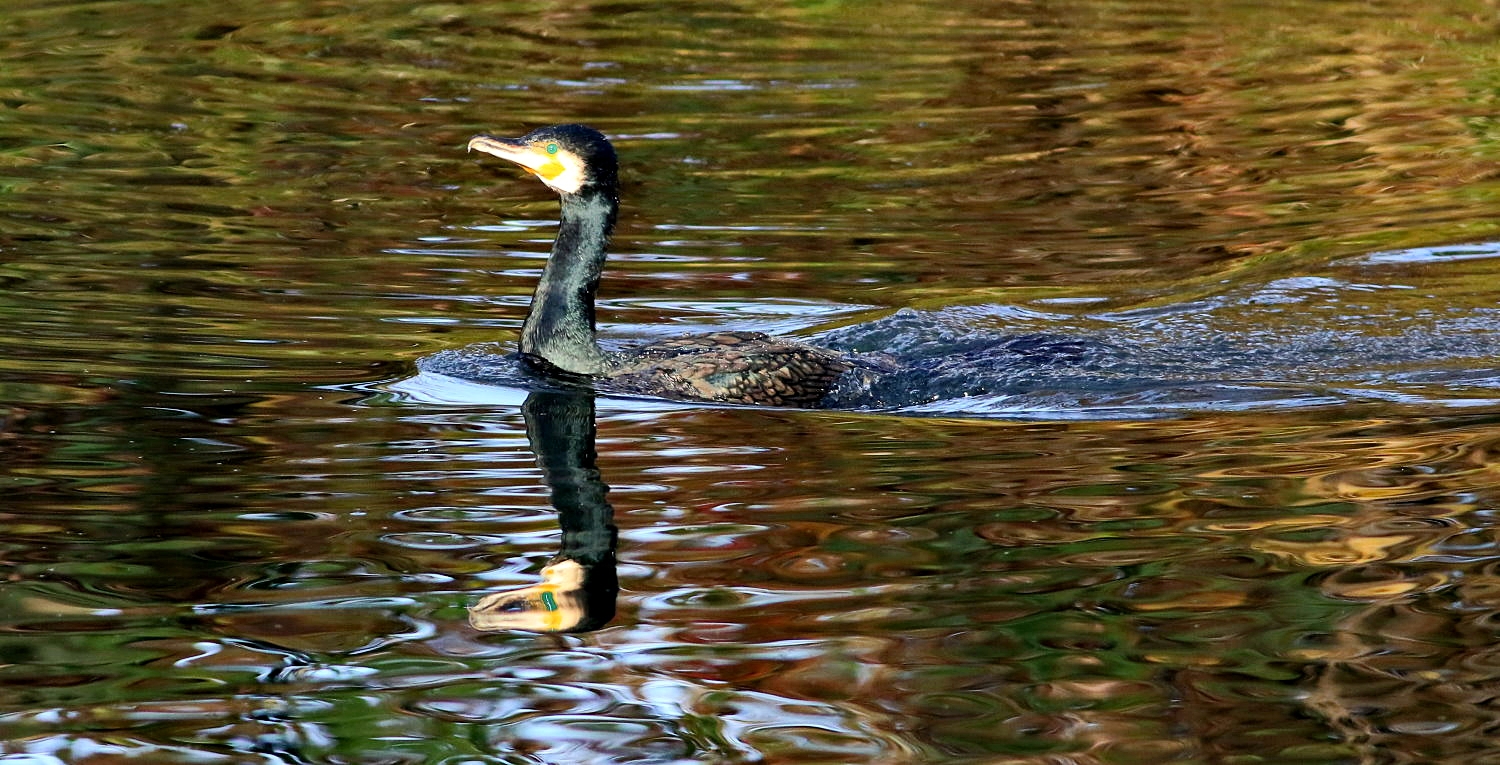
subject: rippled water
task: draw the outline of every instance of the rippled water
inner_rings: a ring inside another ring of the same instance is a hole
[[[1013,2],[716,4],[17,2],[0,19],[0,756],[5,763],[410,763],[745,762],[789,763],[1484,762],[1495,746],[1497,444],[1500,440],[1500,195],[1495,17],[1487,4]],[[624,207],[600,299],[601,333],[615,344],[710,328],[756,329],[895,354],[915,370],[834,411],[788,411],[559,394],[506,361],[552,235],[557,201],[530,178],[463,154],[468,135],[584,120],[612,134],[623,158]],[[584,560],[586,603],[561,584],[568,559]],[[454,356],[489,359],[480,375],[442,366]],[[557,632],[580,609],[606,626]]]

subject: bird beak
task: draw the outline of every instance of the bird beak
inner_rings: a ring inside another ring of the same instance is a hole
[[[534,150],[527,144],[517,140],[501,138],[483,134],[472,137],[466,146],[469,151],[479,151],[517,164],[527,171],[537,175],[545,175],[542,171],[545,166],[553,162],[553,158]]]

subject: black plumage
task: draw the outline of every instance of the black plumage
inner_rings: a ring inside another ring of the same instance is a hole
[[[520,352],[531,365],[547,373],[592,378],[599,388],[623,393],[773,406],[816,407],[837,384],[841,375],[856,368],[866,373],[878,368],[832,350],[756,332],[730,331],[684,336],[608,354],[599,347],[594,332],[594,303],[607,245],[618,211],[618,164],[613,147],[601,133],[583,125],[558,125],[538,129],[516,140],[476,135],[468,147],[517,163],[560,194],[562,205],[560,229],[522,330]]]

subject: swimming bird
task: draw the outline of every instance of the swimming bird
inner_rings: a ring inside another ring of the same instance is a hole
[[[606,390],[671,398],[796,407],[816,407],[847,371],[857,367],[873,367],[845,354],[794,340],[745,331],[725,331],[679,337],[609,353],[599,346],[595,332],[595,300],[608,244],[619,211],[617,154],[608,139],[598,131],[578,123],[542,127],[516,139],[476,134],[468,143],[469,151],[479,151],[515,163],[561,195],[560,227],[522,328],[519,353],[528,364],[542,373],[562,377],[588,378]]]

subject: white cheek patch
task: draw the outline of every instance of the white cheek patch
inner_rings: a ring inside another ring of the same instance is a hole
[[[535,171],[539,178],[548,186],[562,193],[573,194],[578,192],[584,184],[586,176],[583,162],[577,156],[567,152],[561,152]]]

